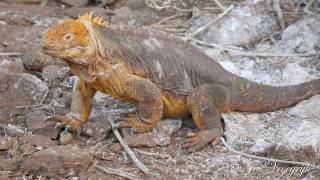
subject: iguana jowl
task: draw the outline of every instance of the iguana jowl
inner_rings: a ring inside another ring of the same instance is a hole
[[[146,28],[133,28],[121,26],[106,25],[102,18],[95,18],[89,13],[75,20],[65,20],[50,28],[43,36],[43,49],[47,54],[64,59],[68,64],[74,74],[81,77],[76,86],[76,91],[72,102],[71,113],[64,116],[56,116],[57,120],[73,129],[77,129],[87,122],[90,113],[92,98],[97,90],[108,94],[117,99],[135,104],[138,112],[127,115],[118,126],[132,128],[138,132],[150,131],[158,123],[162,117],[184,117],[192,115],[194,123],[199,131],[189,137],[186,141],[186,146],[191,150],[198,150],[210,142],[217,142],[223,134],[220,118],[220,113],[233,110],[238,111],[263,112],[285,108],[320,92],[320,80],[315,80],[297,85],[278,87],[259,84],[228,72],[220,65],[193,46],[178,39],[162,33]]]

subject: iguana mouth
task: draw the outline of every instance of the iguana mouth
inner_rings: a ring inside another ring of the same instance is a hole
[[[42,49],[44,53],[50,55],[58,57],[65,58],[72,57],[76,55],[77,56],[83,53],[84,49],[85,48],[79,47],[57,47],[47,46],[43,46]]]

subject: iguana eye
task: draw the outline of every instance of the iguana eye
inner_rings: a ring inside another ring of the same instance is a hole
[[[70,33],[69,33],[65,35],[64,34],[63,39],[66,41],[71,41],[74,37],[74,35]]]

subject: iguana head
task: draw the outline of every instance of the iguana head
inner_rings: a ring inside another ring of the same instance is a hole
[[[43,51],[47,54],[51,56],[60,58],[79,64],[85,65],[89,65],[92,60],[92,56],[97,53],[98,50],[97,39],[94,34],[93,30],[94,26],[104,26],[105,24],[101,17],[93,17],[92,14],[94,13],[88,13],[84,15],[79,17],[79,19],[70,19],[64,20],[55,25],[48,29],[46,33],[43,36],[42,42],[43,46]]]

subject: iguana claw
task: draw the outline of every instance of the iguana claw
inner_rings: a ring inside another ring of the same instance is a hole
[[[46,120],[49,121],[53,121],[58,123],[55,125],[55,129],[64,127],[65,131],[71,130],[75,130],[80,129],[83,123],[79,120],[70,116],[63,116],[57,115],[52,117],[51,117]]]
[[[189,151],[195,151],[200,149],[207,145],[210,141],[214,147],[217,143],[218,144],[220,137],[224,136],[223,135],[223,131],[222,128],[211,128],[213,129],[201,130],[196,133],[188,134],[188,138],[184,141],[185,145],[183,146],[187,147]]]

